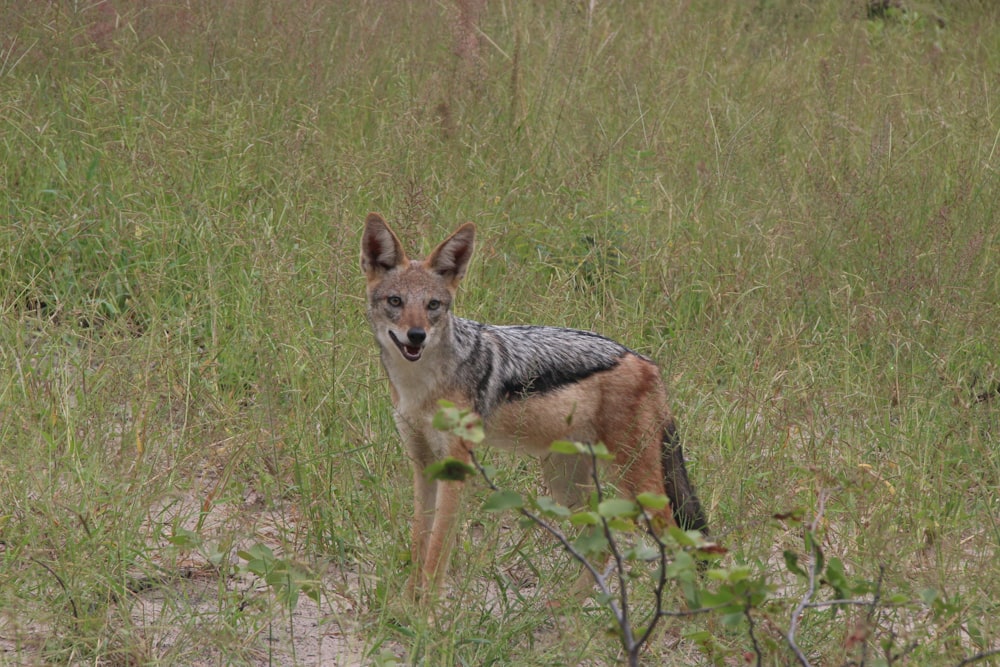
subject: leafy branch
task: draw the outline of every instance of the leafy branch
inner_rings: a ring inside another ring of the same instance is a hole
[[[630,665],[638,665],[638,656],[652,635],[661,618],[701,614],[727,607],[730,603],[723,601],[718,607],[698,608],[680,612],[663,610],[663,592],[670,579],[693,580],[696,567],[693,554],[707,559],[725,552],[695,531],[685,532],[674,526],[667,531],[669,541],[662,538],[649,510],[663,509],[670,502],[665,496],[645,493],[639,495],[635,501],[609,496],[598,474],[598,462],[613,458],[604,445],[557,441],[550,447],[551,451],[558,454],[588,456],[595,491],[587,508],[574,512],[551,499],[543,497],[526,500],[518,493],[502,489],[494,482],[492,470],[482,464],[470,447],[471,466],[455,459],[445,459],[429,466],[426,472],[434,480],[457,481],[477,472],[493,492],[482,506],[485,511],[514,510],[552,536],[572,558],[582,565],[599,590],[598,598],[612,614],[619,631],[619,637]],[[654,608],[647,623],[638,632],[632,621],[632,605],[629,595],[630,563],[658,562],[653,586]],[[442,408],[435,417],[434,426],[475,444],[485,439],[481,423],[476,415],[443,401]],[[620,533],[635,533],[637,519],[641,520],[645,535],[653,541],[655,547],[641,543],[623,550]],[[584,533],[574,542],[550,519],[567,520],[571,526],[584,528]],[[607,574],[601,573],[590,557],[595,555],[610,556],[613,565]],[[699,598],[696,588],[688,588],[690,602]],[[613,590],[617,580],[617,596]]]
[[[669,504],[667,496],[644,493],[632,500],[611,495],[598,475],[599,461],[613,459],[603,444],[556,441],[549,447],[552,453],[587,457],[594,489],[587,507],[574,511],[547,497],[525,497],[514,491],[498,487],[493,467],[481,463],[471,445],[468,449],[471,464],[449,457],[427,467],[426,474],[434,480],[461,481],[477,474],[491,491],[481,509],[492,512],[513,510],[551,536],[581,566],[597,588],[596,599],[610,612],[617,626],[619,639],[629,666],[638,665],[640,653],[663,618],[693,617],[708,614],[720,615],[723,627],[734,628],[744,623],[751,651],[742,655],[747,663],[763,664],[764,648],[786,645],[802,667],[812,666],[797,637],[808,611],[867,608],[857,632],[845,641],[845,650],[857,650],[856,658],[845,663],[862,667],[867,664],[871,628],[877,627],[880,610],[913,605],[911,598],[900,594],[886,596],[882,589],[884,570],[880,565],[876,581],[849,581],[842,561],[835,557],[827,560],[821,547],[823,518],[831,490],[821,490],[814,516],[803,528],[802,537],[808,565],[804,565],[795,551],[783,551],[785,568],[804,582],[805,590],[797,600],[779,644],[759,630],[777,630],[769,611],[782,601],[772,596],[774,586],[749,566],[708,567],[728,552],[698,532],[658,526],[654,513]],[[474,445],[484,441],[485,434],[479,416],[443,401],[433,425]],[[916,641],[900,647],[892,630],[880,643],[885,654],[874,662],[890,666],[916,650]],[[652,606],[642,627],[635,625],[634,587],[648,584],[653,596]],[[717,662],[722,645],[710,631],[693,631],[684,634]],[[672,583],[680,588],[688,609],[664,609],[666,587]],[[921,594],[924,606],[944,613],[949,608],[932,589]],[[1000,654],[1000,649],[983,650],[958,664],[962,667]],[[773,515],[776,520],[802,524],[805,512],[797,510]],[[822,588],[833,589],[832,600],[815,600]],[[651,577],[636,576],[650,566],[656,564]],[[769,623],[761,626],[758,617],[761,613]],[[568,536],[573,530],[580,531],[575,540]],[[602,572],[601,564],[611,560],[610,566]]]

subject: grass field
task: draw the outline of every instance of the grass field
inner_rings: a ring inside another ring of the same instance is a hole
[[[669,383],[694,479],[729,566],[741,564],[772,584],[770,600],[754,611],[761,664],[795,663],[783,636],[806,586],[784,567],[783,550],[804,554],[802,526],[772,517],[797,510],[816,522],[824,553],[881,598],[878,605],[803,613],[797,641],[813,664],[1000,665],[1000,512],[1000,7],[989,0],[919,1],[869,17],[864,1],[465,3],[466,17],[452,3],[97,1],[0,2],[0,664],[182,665],[246,664],[603,665],[622,659],[599,604],[552,613],[575,570],[549,538],[520,528],[515,516],[480,512],[485,487],[473,484],[446,594],[428,610],[406,602],[411,474],[391,419],[388,391],[365,318],[357,247],[365,213],[381,211],[412,249],[424,252],[464,220],[478,224],[478,249],[456,308],[460,315],[493,323],[543,323],[594,329],[658,360]],[[744,664],[757,658],[746,622],[708,614],[668,620],[644,657],[650,665]],[[536,490],[536,466],[492,452],[502,485]]]

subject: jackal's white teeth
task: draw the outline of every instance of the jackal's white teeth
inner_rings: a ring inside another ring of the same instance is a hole
[[[400,351],[403,357],[407,360],[413,362],[419,360],[422,354],[422,346],[414,346],[401,342],[392,331],[389,331],[389,335],[392,340]]]

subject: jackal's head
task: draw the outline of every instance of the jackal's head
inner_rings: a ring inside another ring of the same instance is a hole
[[[386,354],[392,354],[395,349],[405,361],[418,362],[430,350],[442,344],[449,334],[450,308],[460,281],[464,275],[473,251],[475,229],[472,223],[462,225],[424,260],[408,260],[398,238],[380,215],[371,212],[366,219],[361,248],[361,265],[367,280],[367,312],[376,337]]]

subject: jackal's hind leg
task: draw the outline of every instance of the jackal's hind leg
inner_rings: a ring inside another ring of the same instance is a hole
[[[591,465],[585,456],[581,455],[576,456],[552,453],[542,459],[541,466],[545,484],[555,501],[571,509],[579,509],[585,504],[589,490],[593,485]]]
[[[588,497],[594,486],[592,462],[584,455],[574,455],[551,454],[542,460],[542,470],[546,485],[555,501],[564,506],[574,510],[582,508],[586,504]],[[581,602],[592,592],[595,582],[590,572],[581,565],[580,572],[570,590],[570,599]],[[600,563],[594,563],[598,571],[602,571],[607,561],[602,558]]]

